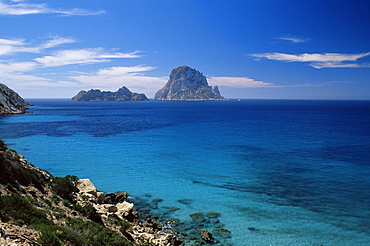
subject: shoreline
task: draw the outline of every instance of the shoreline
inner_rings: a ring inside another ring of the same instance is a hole
[[[79,206],[84,207],[86,206],[94,208],[96,213],[103,219],[105,225],[109,228],[119,232],[119,229],[109,226],[111,222],[105,222],[117,217],[121,221],[128,221],[131,225],[130,229],[123,233],[124,236],[136,242],[151,242],[155,245],[161,246],[168,245],[175,246],[184,245],[200,245],[210,243],[214,244],[231,245],[227,243],[227,239],[231,238],[231,232],[224,227],[220,220],[221,213],[213,212],[204,213],[196,212],[189,214],[190,221],[181,221],[172,214],[181,208],[175,207],[168,207],[160,205],[163,199],[159,198],[153,198],[149,194],[144,198],[132,197],[128,196],[126,192],[117,192],[104,194],[96,189],[94,184],[88,179],[79,179],[75,180],[78,191],[74,193],[71,203],[66,201],[65,198],[52,196],[49,191],[50,187],[49,182],[65,179],[69,177],[76,177],[71,179],[73,180],[78,177],[67,175],[65,178],[58,177],[54,177],[48,172],[33,165],[26,160],[24,156],[13,150],[9,149],[5,143],[1,140],[1,151],[17,156],[16,166],[43,177],[40,182],[35,184],[25,185],[27,182],[35,182],[31,180],[24,181],[25,183],[20,183],[16,179],[13,185],[9,184],[9,180],[0,177],[2,182],[0,184],[0,202],[6,194],[16,194],[27,197],[33,197],[35,203],[42,207],[38,208],[50,213],[53,209],[53,201],[62,209],[59,213],[73,214],[76,212],[70,212],[68,207],[76,203]],[[17,224],[12,223],[7,226],[3,226],[14,232]],[[56,224],[60,224],[60,215],[56,215],[51,217]],[[181,199],[180,203],[188,205],[193,202],[189,199]],[[35,235],[40,235],[26,230],[26,233],[34,236],[32,240],[36,240]],[[5,239],[7,234],[7,231],[2,237]],[[27,190],[26,194],[21,190]],[[50,199],[50,202],[44,203]],[[84,183],[84,185],[78,185]]]

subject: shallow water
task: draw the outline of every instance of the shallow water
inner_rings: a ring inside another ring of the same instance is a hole
[[[144,199],[149,203],[156,198],[164,199],[150,212],[162,215],[170,207],[180,208],[167,216],[191,222],[190,214],[198,212],[217,212],[221,214],[219,219],[226,229],[231,231],[231,238],[216,237],[225,245],[370,245],[370,198],[368,194],[370,183],[370,101],[308,101],[286,100],[254,100],[211,102],[180,102],[160,101],[138,102],[73,102],[66,100],[31,100],[33,113],[0,118],[0,137],[12,148],[20,152],[33,164],[50,172],[55,176],[76,175],[81,178],[90,178],[99,189],[105,192],[126,191],[133,197]],[[188,199],[189,204],[180,203],[179,199]],[[214,229],[211,225],[205,224],[203,228]]]

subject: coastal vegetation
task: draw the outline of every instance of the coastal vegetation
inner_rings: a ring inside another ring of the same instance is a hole
[[[48,173],[28,163],[23,156],[12,150],[8,149],[5,143],[0,140],[0,221],[2,229],[2,236],[0,240],[0,244],[8,243],[13,238],[18,245],[49,245],[53,246],[66,245],[128,245],[150,245],[148,239],[139,241],[134,239],[133,225],[137,225],[138,221],[129,220],[112,215],[104,216],[98,213],[93,202],[87,200],[92,198],[86,194],[79,197],[78,180],[77,176],[54,177]],[[131,234],[127,233],[131,229]]]

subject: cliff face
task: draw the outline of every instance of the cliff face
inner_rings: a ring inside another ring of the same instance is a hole
[[[26,109],[27,106],[31,106],[31,104],[27,102],[17,93],[5,85],[0,83],[0,115],[5,115],[14,114],[25,113]]]
[[[115,92],[105,91],[101,91],[98,89],[92,89],[88,91],[80,91],[76,96],[72,97],[71,101],[147,101],[148,99],[145,94],[141,94],[132,92],[126,87],[124,86]]]
[[[157,100],[227,100],[221,96],[217,86],[213,89],[209,86],[205,76],[198,71],[187,66],[180,66],[180,67],[173,69],[170,75],[170,78],[164,87],[158,91],[155,95],[154,99]]]

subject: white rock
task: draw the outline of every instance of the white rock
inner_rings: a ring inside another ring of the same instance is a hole
[[[116,204],[116,206],[119,212],[122,213],[129,212],[133,209],[134,205],[135,204],[127,202],[124,202]]]
[[[88,179],[79,179],[76,186],[82,194],[83,193],[88,193],[94,195],[96,198],[97,194],[97,190],[93,183]]]

